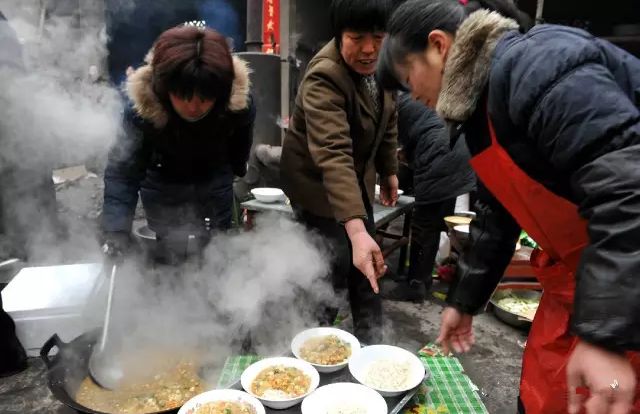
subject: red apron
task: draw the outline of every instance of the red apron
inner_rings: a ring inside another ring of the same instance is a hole
[[[516,220],[519,224],[542,248],[532,254],[531,262],[537,277],[544,290],[541,301],[532,325],[523,359],[523,365],[520,389],[520,396],[527,414],[558,414],[567,412],[567,398],[566,367],[570,355],[579,339],[569,333],[569,323],[574,301],[575,274],[582,251],[589,243],[586,221],[579,216],[577,206],[547,190],[544,186],[527,176],[515,163],[497,141],[493,125],[489,119],[489,127],[492,143],[490,147],[471,159],[471,164],[481,181]],[[628,353],[637,374],[640,374],[640,353]],[[640,413],[640,383],[633,412]]]

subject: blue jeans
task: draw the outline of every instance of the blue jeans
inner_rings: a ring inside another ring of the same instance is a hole
[[[208,243],[213,232],[225,231],[231,228],[233,203],[233,173],[229,170],[222,170],[207,181],[196,183],[175,183],[162,180],[158,173],[149,172],[141,187],[140,194],[149,226],[156,234],[157,247],[154,256],[157,261],[168,264],[174,264],[184,261],[189,256],[200,253]]]

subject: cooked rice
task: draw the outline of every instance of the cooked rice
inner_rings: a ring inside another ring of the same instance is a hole
[[[365,373],[365,385],[369,386],[373,388],[388,391],[400,391],[406,389],[409,384],[411,369],[411,364],[407,361],[401,361],[386,359],[380,359],[370,364]]]

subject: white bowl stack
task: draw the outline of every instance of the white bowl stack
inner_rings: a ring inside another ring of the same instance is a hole
[[[251,190],[252,195],[259,201],[265,203],[275,203],[284,201],[285,197],[284,193],[281,189],[264,187],[265,188],[256,188]]]
[[[299,359],[304,360],[301,355],[300,351],[305,342],[313,338],[334,335],[343,341],[349,344],[351,348],[351,356],[343,362],[335,365],[324,365],[318,364],[308,361],[319,373],[330,373],[338,371],[346,367],[351,358],[360,351],[361,347],[360,343],[357,338],[348,332],[336,328],[326,327],[321,327],[317,328],[308,329],[299,333],[293,340],[291,344],[291,350],[295,357]]]

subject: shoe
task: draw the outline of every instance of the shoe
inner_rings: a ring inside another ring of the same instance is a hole
[[[395,301],[402,301],[420,304],[424,302],[426,298],[427,290],[425,285],[422,281],[414,280],[405,281],[397,283],[395,282],[390,282],[383,285],[382,296],[385,299]]]

